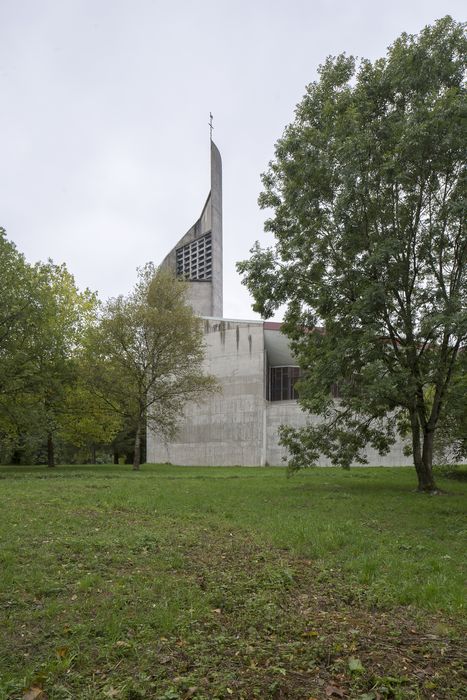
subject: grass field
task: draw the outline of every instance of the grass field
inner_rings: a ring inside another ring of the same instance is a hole
[[[37,467],[0,467],[0,698],[96,698],[172,700],[242,698],[359,698],[366,700],[389,698],[467,698],[462,670],[465,659],[464,627],[466,523],[465,516],[466,481],[439,477],[445,495],[432,497],[415,494],[415,474],[409,469],[310,470],[287,480],[281,468],[189,468],[144,465],[140,474],[127,466]]]

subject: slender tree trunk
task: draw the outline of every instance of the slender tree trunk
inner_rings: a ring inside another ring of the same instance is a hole
[[[49,468],[55,467],[55,460],[54,445],[53,436],[50,431],[47,436],[47,464]]]
[[[414,464],[418,479],[418,492],[432,492],[437,490],[432,471],[433,447],[433,441],[434,435],[433,431],[426,431],[423,436],[423,450],[421,446],[421,433],[419,421],[416,411],[412,411],[411,416],[412,440]]]
[[[431,429],[424,432],[423,447],[421,465],[421,469],[417,472],[419,484],[418,485],[418,490],[422,492],[432,492],[438,490],[434,479],[432,470],[434,433]]]
[[[137,425],[135,438],[134,449],[133,470],[137,472],[140,468],[140,455],[141,449],[140,451],[141,441],[141,425],[139,420]]]
[[[91,462],[94,466],[96,463],[96,450],[95,446],[92,446],[91,451],[91,458],[92,462]]]
[[[119,463],[119,455],[118,451],[114,451],[113,456],[113,463],[114,465],[118,465]]]

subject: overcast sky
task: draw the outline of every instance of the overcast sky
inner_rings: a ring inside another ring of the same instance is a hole
[[[465,20],[465,4],[457,0],[281,0],[5,0],[0,1],[0,225],[30,261],[51,259],[66,263],[81,288],[90,287],[103,299],[130,291],[136,277],[136,267],[152,259],[157,265],[199,216],[209,190],[209,111],[214,112],[214,137],[223,157],[224,213],[224,316],[231,318],[253,318],[249,297],[235,270],[235,261],[245,258],[256,239],[268,244],[256,198],[261,190],[260,176],[273,156],[274,145],[293,116],[295,106],[327,55],[344,52],[373,59],[385,54],[387,46],[403,31],[414,33],[445,14]]]

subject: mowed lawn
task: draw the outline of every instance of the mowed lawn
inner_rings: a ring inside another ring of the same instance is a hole
[[[286,480],[283,468],[187,468],[144,464],[140,473],[133,473],[130,466],[0,467],[0,698],[94,698],[175,700],[229,698],[359,698],[366,700],[393,698],[465,698],[465,624],[466,480],[438,477],[444,495],[432,497],[416,494],[414,470],[361,468],[346,472],[332,468],[309,470]]]

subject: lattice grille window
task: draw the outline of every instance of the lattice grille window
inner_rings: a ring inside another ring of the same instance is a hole
[[[182,276],[189,280],[210,280],[212,277],[212,248],[211,233],[209,233],[176,250],[176,270],[178,276]]]

